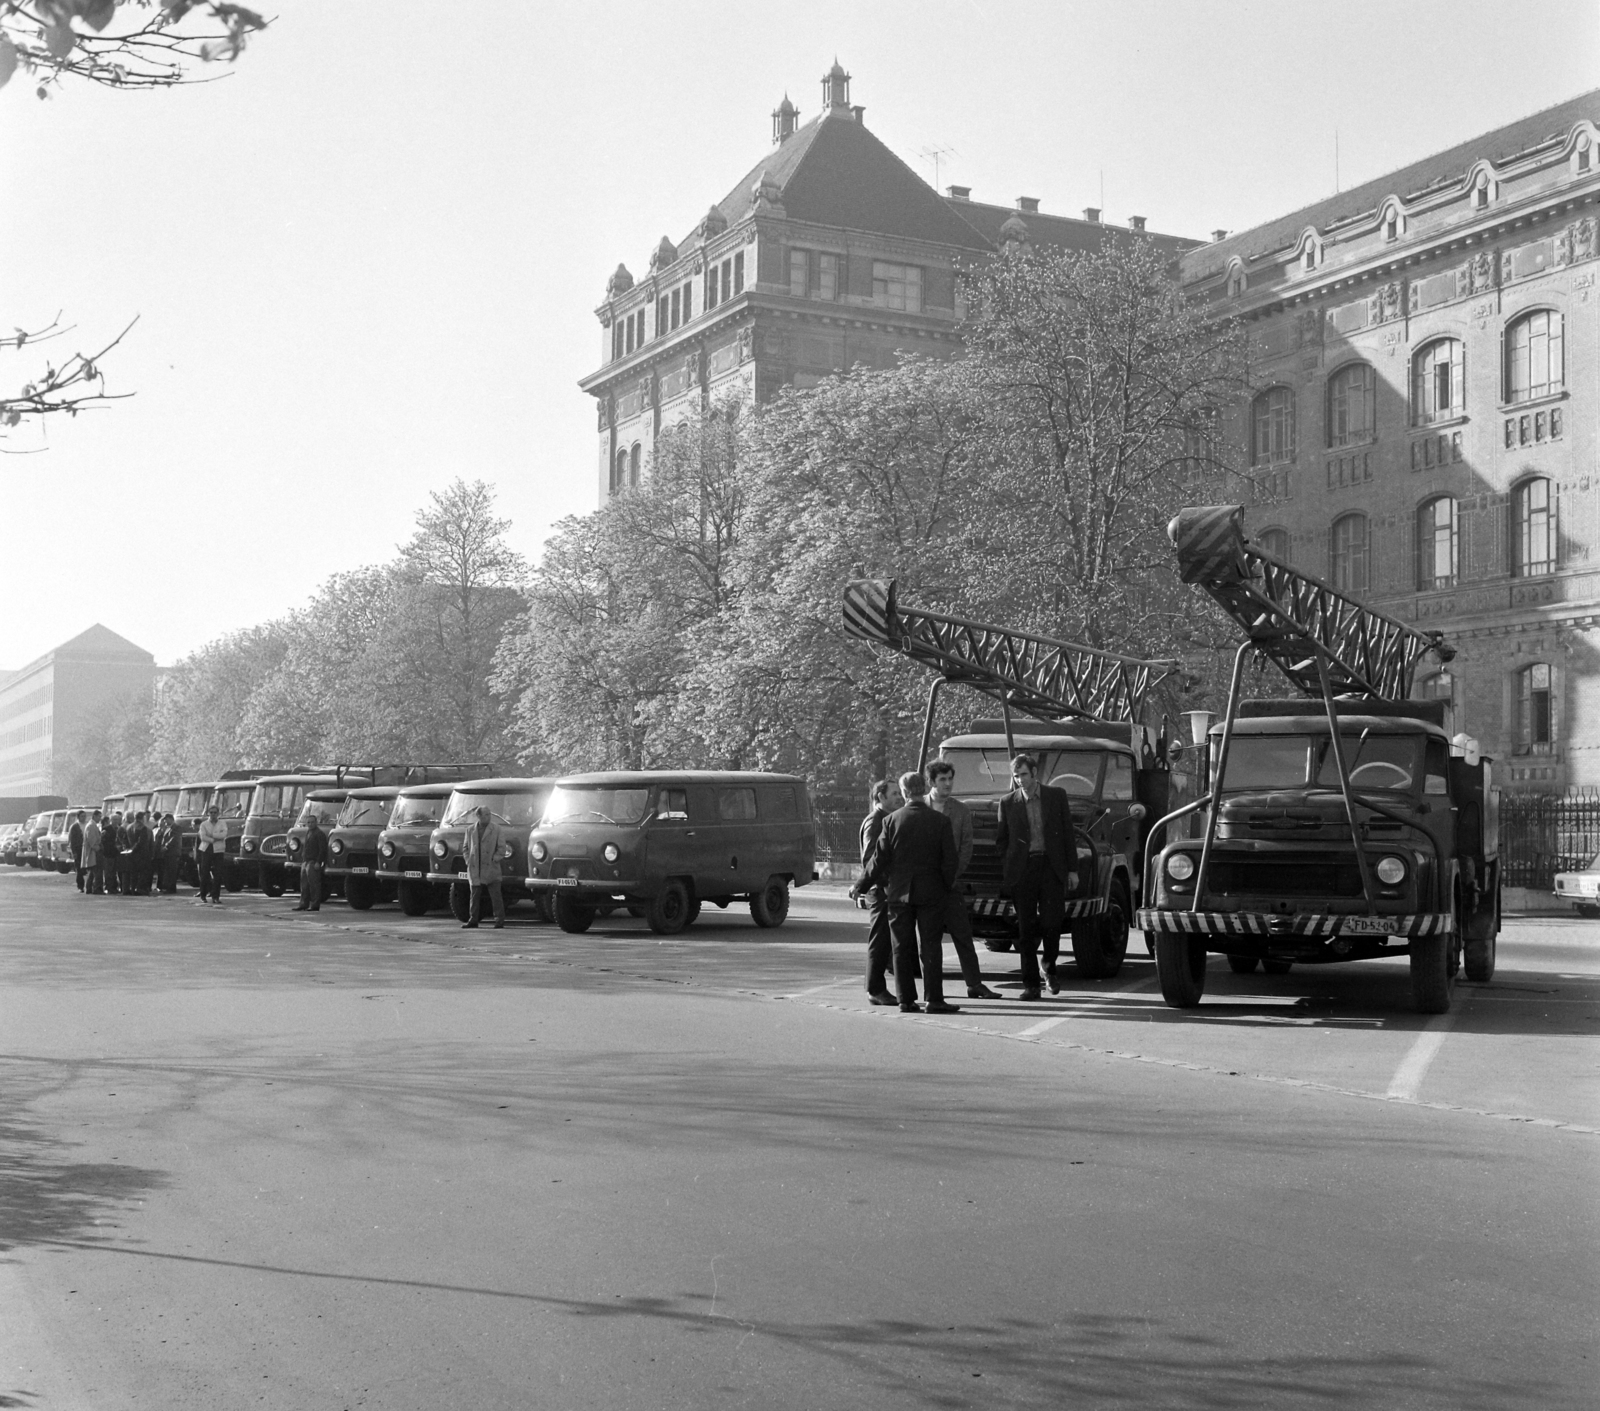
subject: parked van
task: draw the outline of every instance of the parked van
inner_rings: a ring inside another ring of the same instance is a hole
[[[71,856],[68,835],[73,814],[71,810],[53,810],[47,817],[46,826],[38,841],[38,852],[41,867],[45,870],[64,872],[71,870]]]
[[[148,790],[129,791],[124,797],[120,806],[124,815],[125,822],[131,827],[137,814],[141,812],[148,813],[152,791]]]
[[[434,783],[401,788],[392,806],[387,824],[377,838],[377,877],[380,890],[386,898],[391,895],[397,899],[404,914],[415,917],[449,905],[449,886],[427,880],[430,868],[429,845],[434,831],[440,824],[457,785]]]
[[[176,804],[173,808],[175,826],[180,836],[179,878],[187,884],[198,886],[198,871],[196,857],[199,824],[205,816],[218,785],[216,781],[185,783],[179,787]]]
[[[576,775],[559,781],[529,842],[528,888],[552,896],[555,921],[567,932],[587,931],[599,909],[619,902],[641,908],[653,932],[672,935],[693,922],[705,902],[725,908],[735,900],[747,900],[756,925],[776,928],[787,918],[790,887],[814,881],[815,831],[806,784],[796,776],[749,772],[687,771],[621,771]]]
[[[245,872],[242,863],[242,835],[255,787],[254,779],[218,781],[208,805],[218,807],[218,821],[227,827],[227,836],[221,874],[222,885],[230,892],[239,892],[245,884]]]
[[[240,868],[244,887],[258,888],[270,897],[279,897],[296,878],[288,873],[287,835],[297,820],[311,791],[319,789],[347,789],[371,781],[365,773],[347,779],[333,774],[280,774],[256,779],[240,840]]]
[[[147,820],[153,831],[165,814],[175,813],[181,792],[181,785],[171,784],[154,789],[149,796],[148,810],[149,816]]]
[[[449,885],[449,905],[458,920],[465,922],[469,917],[470,893],[464,880],[465,860],[462,851],[465,829],[479,806],[487,806],[504,831],[506,842],[501,861],[502,893],[508,907],[535,894],[523,881],[528,871],[527,854],[528,835],[541,818],[556,781],[548,778],[487,778],[456,784],[440,824],[429,837],[429,882]]]
[[[400,792],[399,786],[388,785],[350,789],[329,832],[329,856],[325,874],[335,889],[341,887],[346,900],[354,910],[368,910],[377,900],[390,901],[395,899],[394,885],[381,880],[378,871],[379,836],[388,823],[393,805]]]

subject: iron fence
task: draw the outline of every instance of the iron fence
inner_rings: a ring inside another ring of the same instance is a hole
[[[830,864],[835,870],[859,866],[861,862],[859,835],[862,814],[813,810],[813,817],[816,827],[818,861]]]
[[[1600,852],[1600,794],[1524,794],[1505,792],[1501,797],[1500,820],[1503,880],[1505,885],[1552,891],[1556,872],[1585,869]]]

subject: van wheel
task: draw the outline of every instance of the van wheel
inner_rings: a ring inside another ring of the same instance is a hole
[[[626,909],[628,914],[633,917],[641,919],[646,916],[647,910],[645,906],[637,903],[628,903]]]
[[[1231,971],[1236,974],[1249,974],[1255,971],[1259,962],[1259,957],[1252,956],[1229,954],[1226,958]]]
[[[1203,940],[1179,933],[1161,932],[1156,935],[1155,955],[1162,996],[1171,1007],[1186,1008],[1198,1006],[1204,993],[1207,956]]]
[[[549,924],[554,920],[551,898],[548,893],[541,891],[534,894],[532,899],[534,915],[539,922]]]
[[[372,907],[376,898],[374,885],[371,879],[352,875],[346,878],[344,887],[345,899],[352,909],[364,911]]]
[[[788,884],[785,878],[775,876],[770,878],[762,889],[751,894],[749,902],[752,917],[759,928],[775,928],[782,925],[788,915],[790,900]]]
[[[239,893],[243,888],[243,881],[236,871],[230,869],[225,871],[222,880],[225,890],[231,893]]]
[[[470,919],[470,906],[471,896],[470,887],[463,882],[449,883],[449,905],[451,913],[458,922],[465,923]]]
[[[403,914],[414,917],[425,915],[430,908],[432,901],[432,889],[430,884],[407,880],[401,880],[398,889],[398,901]]]
[[[1576,910],[1579,915],[1586,918],[1600,918],[1600,905],[1589,903],[1575,903]]]
[[[581,903],[576,897],[558,892],[553,901],[553,913],[555,921],[561,930],[568,933],[577,934],[588,931],[595,917],[594,907]]]
[[[693,897],[690,901],[686,925],[692,925],[700,916],[702,904],[701,900],[697,897]]]
[[[689,898],[687,889],[681,881],[674,879],[666,881],[658,895],[649,902],[646,917],[650,929],[657,934],[669,935],[681,932],[689,922]]]
[[[274,898],[281,897],[284,893],[284,885],[280,882],[275,881],[263,880],[261,884],[261,890],[267,897]]]

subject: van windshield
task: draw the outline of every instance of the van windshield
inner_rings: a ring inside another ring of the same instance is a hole
[[[179,795],[177,806],[173,811],[179,816],[194,817],[205,813],[213,789],[207,787],[182,790]]]
[[[500,793],[464,793],[459,791],[451,796],[448,809],[442,821],[443,826],[462,826],[472,818],[478,806],[487,806],[495,819],[510,826],[531,826],[538,821],[548,794],[545,789],[532,792]]]
[[[402,797],[395,801],[389,821],[391,827],[438,824],[443,815],[447,798],[437,797]]]
[[[643,819],[649,803],[650,791],[648,787],[617,788],[582,786],[557,787],[551,794],[542,822],[546,826],[561,822],[594,822],[612,824],[634,824]]]
[[[218,789],[212,802],[219,810],[219,819],[241,819],[245,816],[253,791],[253,785],[235,789]]]
[[[382,826],[387,823],[394,800],[390,798],[352,797],[346,800],[337,820],[339,826]]]
[[[305,827],[313,818],[324,828],[331,827],[339,817],[342,801],[329,799],[309,799],[305,803],[296,820],[296,826]]]
[[[1004,794],[1012,789],[1010,754],[1004,747],[976,748],[943,748],[940,758],[955,767],[954,792],[959,796]],[[1064,790],[1073,797],[1092,798],[1097,794],[1104,755],[1100,750],[1030,750],[1040,760],[1040,780]]]
[[[1224,791],[1302,789],[1314,778],[1317,787],[1339,788],[1338,770],[1329,735],[1269,735],[1234,737],[1221,786]],[[1362,791],[1409,792],[1421,775],[1423,740],[1410,735],[1340,734],[1353,788]]]

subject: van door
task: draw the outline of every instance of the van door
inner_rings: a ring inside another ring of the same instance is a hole
[[[705,810],[703,799],[699,819],[691,815],[691,793],[708,792],[670,785],[659,788],[654,814],[647,826],[640,881],[642,893],[651,897],[658,893],[665,877],[692,877],[697,895],[701,895],[701,835]]]
[[[752,785],[738,784],[719,786],[715,790],[722,859],[725,865],[725,890],[743,893],[762,886],[770,875],[771,849],[764,845],[763,830],[759,825],[756,788]]]
[[[811,851],[805,845],[808,826],[801,821],[795,784],[787,783],[760,786],[758,793],[760,823],[767,874],[790,875],[802,884],[809,882],[813,863]]]

